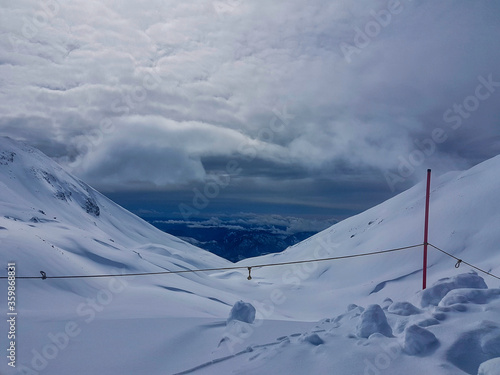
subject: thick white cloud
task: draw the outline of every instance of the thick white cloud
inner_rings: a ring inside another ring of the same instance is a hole
[[[393,171],[437,128],[445,129],[449,138],[427,157],[425,166],[447,167],[475,162],[500,150],[497,142],[487,142],[498,134],[500,88],[465,117],[457,131],[442,119],[446,111],[475,93],[479,76],[492,75],[495,82],[500,82],[500,5],[493,1],[352,1],[342,0],[282,1],[202,0],[137,2],[129,0],[92,1],[26,0],[2,4],[0,44],[0,133],[35,144],[93,184],[103,189],[156,188],[181,185],[207,178],[206,158],[231,159],[250,147],[256,150],[254,172],[262,177],[273,177],[272,167],[263,172],[262,163],[284,166],[292,174],[300,170],[304,177],[345,169]],[[287,112],[285,128],[278,126]],[[251,162],[243,173],[252,175]]]

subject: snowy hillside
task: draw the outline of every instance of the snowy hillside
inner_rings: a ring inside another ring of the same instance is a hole
[[[236,270],[118,278],[17,280],[17,367],[9,368],[7,358],[0,362],[0,374],[108,374],[341,374],[500,374],[500,281],[487,275],[470,273],[470,267],[455,268],[455,260],[430,248],[428,289],[421,293],[422,247],[398,252],[359,258],[252,269],[251,281],[246,270]],[[42,270],[49,276],[112,274],[227,267],[233,264],[159,231],[68,174],[40,152],[7,139],[0,139],[0,260],[5,266],[14,260],[18,276],[39,276]],[[433,177],[430,242],[464,260],[496,275],[500,274],[500,200],[496,199],[500,178],[500,156],[468,170]],[[420,184],[391,200],[336,225],[283,252],[242,261],[238,267],[342,256],[420,244],[423,236],[424,185]],[[0,345],[8,349],[7,330],[1,328]],[[5,287],[0,302],[7,309],[7,295]]]
[[[229,262],[162,232],[115,204],[93,189],[67,173],[39,151],[6,138],[0,138],[0,222],[1,242],[0,261],[5,265],[10,261],[16,261],[18,268],[18,276],[40,276],[40,271],[44,271],[48,276],[134,273],[228,266]],[[35,281],[26,282],[27,289],[23,289],[24,302],[21,306],[26,310],[52,309],[58,298],[51,300],[55,293],[60,293],[68,298],[60,309],[66,309],[67,301],[76,298],[91,295],[104,283],[100,280],[82,281],[59,280],[49,285]],[[203,289],[209,289],[210,279],[205,279],[205,275],[181,277],[185,285],[192,283]],[[161,293],[166,286],[158,279],[146,281],[147,287],[151,287],[150,293]],[[177,314],[184,302],[181,297],[173,313]],[[38,304],[41,295],[51,303]],[[192,309],[192,297],[184,308]],[[166,305],[162,310],[163,315],[170,307]],[[207,303],[207,310],[217,302]],[[181,279],[175,276],[168,281]],[[203,315],[198,308],[195,313]]]
[[[429,242],[487,271],[500,275],[500,200],[497,195],[500,184],[500,155],[464,172],[450,172],[443,176],[432,176]],[[367,297],[373,301],[388,297],[403,298],[416,292],[421,288],[422,248],[402,252],[350,260],[300,265],[284,269],[267,268],[255,271],[255,275],[268,279],[280,279],[293,288],[305,289],[311,283],[321,282],[329,287],[301,296],[308,301],[301,306],[301,313],[313,319],[318,319],[316,303],[332,299],[332,288],[336,298],[348,298],[350,302],[365,301]],[[425,184],[421,183],[411,189],[363,213],[345,220],[281,253],[264,256],[257,261],[245,260],[241,264],[287,262],[302,259],[325,258],[423,244],[425,194]],[[441,278],[462,272],[466,267],[455,269],[455,260],[433,249],[429,249],[429,261],[428,286]],[[498,286],[498,280],[487,278],[486,282],[491,286]]]

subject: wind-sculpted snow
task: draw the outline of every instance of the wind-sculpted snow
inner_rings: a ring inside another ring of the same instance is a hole
[[[446,296],[439,302],[439,306],[451,306],[457,304],[465,304],[469,303],[476,304],[486,304],[495,299],[500,299],[500,289],[455,289],[446,294]]]
[[[492,359],[481,364],[478,371],[478,375],[496,375],[500,374],[500,357],[498,358]]]
[[[488,288],[483,278],[474,273],[470,274],[462,274],[452,278],[448,278],[440,280],[432,286],[421,293],[421,303],[422,307],[426,307],[430,305],[438,305],[444,296],[445,296],[451,291],[455,289],[467,288],[467,287],[484,289]]]
[[[366,308],[361,315],[359,325],[357,331],[358,337],[368,338],[371,334],[379,333],[385,336],[390,337],[392,336],[392,330],[388,323],[384,312],[380,306],[375,304],[376,305],[371,305]]]
[[[388,312],[394,314],[398,315],[407,316],[419,314],[421,313],[421,310],[416,307],[412,304],[408,302],[398,302],[391,304],[388,309]]]
[[[243,301],[239,301],[234,304],[231,310],[228,320],[228,322],[235,320],[252,324],[255,320],[256,309],[249,303]]]
[[[218,348],[229,347],[241,359],[237,361],[240,374],[256,374],[263,369],[277,373],[303,374],[306,367],[310,373],[361,374],[419,374],[427,372],[434,374],[476,374],[481,363],[500,356],[500,329],[498,325],[500,304],[488,305],[488,314],[479,306],[484,306],[484,300],[468,301],[477,306],[466,312],[442,309],[447,312],[440,312],[440,308],[432,305],[419,309],[406,301],[390,304],[387,313],[376,303],[365,308],[352,304],[347,307],[347,311],[336,317],[323,319],[318,323],[312,324],[302,332],[294,330],[271,341],[259,342],[245,348],[237,345],[234,335],[237,331],[232,327],[232,337],[225,332]],[[234,366],[235,356],[225,356],[219,361],[204,364],[204,374],[223,373]],[[474,291],[481,293],[491,291],[472,287],[479,282],[468,274],[460,274],[459,278],[466,289],[451,290],[450,295],[460,291],[470,294]],[[243,337],[258,329],[255,323],[237,326]],[[482,365],[482,371],[487,374],[497,369],[495,361]],[[486,316],[495,318],[497,322],[488,321],[476,322]],[[442,280],[435,285],[446,285],[450,280]],[[413,314],[401,314],[401,309]],[[396,305],[393,309],[394,313],[390,312],[392,305]],[[427,362],[419,361],[424,356]],[[325,361],[323,356],[328,356],[329,360]],[[450,362],[442,361],[443,356]],[[349,361],[355,356],[357,361]]]
[[[427,354],[433,350],[438,344],[438,341],[435,335],[431,332],[417,325],[411,325],[405,329],[404,334],[404,350],[406,354],[413,355],[417,355],[422,356]]]
[[[474,324],[464,332],[460,334],[458,338],[447,351],[447,359],[457,367],[469,374],[477,374],[480,364],[494,358],[500,357],[500,324],[490,321],[484,320]]]

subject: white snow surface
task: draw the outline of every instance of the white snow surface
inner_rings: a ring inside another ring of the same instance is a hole
[[[479,369],[478,375],[495,375],[500,374],[500,358],[496,358],[491,360],[487,361],[482,364],[481,365]]]
[[[474,271],[464,264],[455,269],[456,260],[429,248],[428,289],[422,293],[422,247],[393,253],[341,260],[252,269],[252,280],[247,280],[247,269],[148,276],[66,279],[17,279],[16,368],[9,367],[6,355],[0,361],[0,374],[86,374],[341,374],[500,374],[500,280]],[[152,227],[68,173],[37,150],[7,138],[0,138],[0,260],[5,277],[7,262],[15,262],[17,276],[39,276],[42,270],[49,276],[119,274],[229,267],[233,264]],[[500,275],[500,200],[497,196],[500,183],[500,156],[465,171],[432,177],[430,242],[464,260],[494,274]],[[281,253],[243,260],[236,265],[245,267],[263,264],[343,256],[413,245],[422,243],[425,187],[422,183],[386,202],[334,226]],[[0,301],[7,320],[7,282],[4,278]],[[1,324],[0,346],[8,350],[7,325]]]

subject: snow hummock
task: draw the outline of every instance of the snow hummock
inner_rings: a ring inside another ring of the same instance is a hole
[[[255,319],[256,310],[252,304],[241,301],[237,301],[232,308],[229,315],[228,322],[236,320],[247,323],[254,323]]]
[[[302,342],[306,342],[316,346],[324,344],[324,340],[316,333],[311,333],[309,334],[305,334],[301,339]]]
[[[419,309],[409,302],[396,302],[391,304],[388,308],[388,312],[394,314],[398,315],[407,316],[419,314],[421,313],[421,310]]]
[[[412,355],[424,355],[430,352],[438,343],[436,336],[431,332],[417,325],[411,325],[405,329],[404,334],[404,349],[407,354]]]
[[[439,306],[452,306],[458,304],[465,304],[469,303],[478,304],[486,304],[495,299],[500,298],[500,289],[475,289],[455,289],[447,293],[443,299],[439,302]]]
[[[500,327],[498,323],[487,320],[483,320],[478,323],[473,324],[470,328],[461,333],[454,343],[449,348],[447,352],[447,359],[457,367],[467,373],[477,373],[480,364],[489,360],[500,356]]]
[[[240,270],[93,279],[33,279],[17,281],[18,298],[17,369],[0,360],[0,373],[7,375],[31,374],[72,375],[103,374],[258,374],[281,373],[294,374],[435,374],[439,375],[498,374],[500,351],[500,283],[495,279],[473,271],[464,264],[455,269],[456,260],[429,248],[428,289],[422,292],[422,248],[377,256],[279,267],[254,268],[251,280],[247,280],[246,267],[260,264],[334,257],[422,243],[425,185],[419,185],[361,214],[341,222],[286,251],[236,263]],[[114,203],[29,146],[0,137],[0,264],[15,261],[18,276],[63,275],[121,274],[229,267],[232,263],[160,231]],[[432,177],[430,242],[493,274],[500,275],[500,201],[498,197],[500,156],[465,171]],[[7,348],[7,334],[0,334],[0,346]],[[0,306],[7,306],[6,293],[0,293]]]
[[[378,333],[388,337],[392,337],[392,330],[388,323],[384,312],[378,304],[374,304],[367,307],[363,312],[360,317],[360,322],[357,329],[357,333],[359,337],[366,338],[373,334]]]
[[[478,375],[496,375],[500,374],[500,357],[499,357],[487,361],[482,363],[479,368]]]
[[[486,289],[487,286],[483,279],[474,273],[469,274],[463,274],[450,278],[441,279],[432,286],[421,293],[421,306],[426,307],[430,305],[437,306],[444,296],[448,294],[451,290],[465,288],[469,287],[474,288]]]

